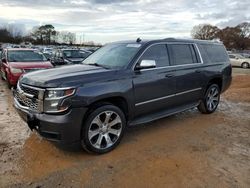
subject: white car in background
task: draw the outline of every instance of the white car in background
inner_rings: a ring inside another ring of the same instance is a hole
[[[250,58],[246,58],[243,56],[239,54],[229,54],[230,61],[232,66],[244,68],[247,69],[245,68],[250,68]]]

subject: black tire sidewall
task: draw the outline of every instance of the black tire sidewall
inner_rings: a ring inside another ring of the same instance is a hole
[[[89,152],[99,154],[103,154],[108,152],[112,150],[117,147],[117,146],[120,142],[124,134],[125,129],[126,125],[126,121],[124,113],[117,107],[113,105],[106,105],[99,107],[91,112],[83,123],[81,138],[81,144],[84,149]],[[110,111],[108,110],[116,112],[120,117],[122,122],[122,128],[120,136],[113,146],[110,147],[105,149],[98,149],[92,146],[89,139],[88,138],[88,131],[92,121],[97,115],[104,111]]]

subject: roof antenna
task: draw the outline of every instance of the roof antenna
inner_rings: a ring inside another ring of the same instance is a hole
[[[142,41],[140,38],[141,37],[137,38],[136,42],[139,43]]]

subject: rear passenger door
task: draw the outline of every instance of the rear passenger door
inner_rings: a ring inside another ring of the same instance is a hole
[[[133,79],[134,88],[135,108],[135,116],[146,115],[144,114],[156,112],[164,109],[172,108],[174,104],[175,82],[174,73],[173,69],[169,65],[169,58],[166,46],[166,44],[154,44],[147,49],[146,49],[142,55],[137,63],[138,65],[143,60],[154,60],[156,63],[156,68],[143,69],[138,71],[135,71],[135,75]]]
[[[176,104],[179,106],[183,105],[187,105],[198,102],[202,95],[202,89],[206,82],[204,73],[202,60],[199,55],[198,50],[195,44],[183,43],[172,43],[167,45],[170,53],[171,65],[175,70],[176,86]]]

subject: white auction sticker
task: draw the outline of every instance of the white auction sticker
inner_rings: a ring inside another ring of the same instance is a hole
[[[141,47],[141,44],[129,44],[125,47],[130,47],[137,48]]]

